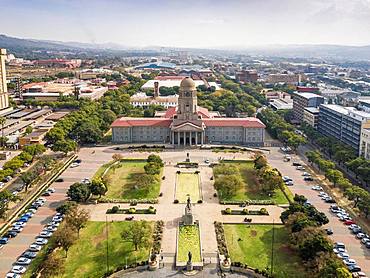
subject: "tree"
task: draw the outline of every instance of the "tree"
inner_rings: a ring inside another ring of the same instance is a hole
[[[24,163],[17,155],[16,157],[15,157],[8,161],[3,165],[3,169],[10,169],[14,171],[22,167]]]
[[[259,170],[260,184],[262,185],[262,189],[264,192],[268,192],[270,193],[281,186],[283,181],[282,182],[282,178],[277,169],[272,168],[268,166],[264,167]]]
[[[23,147],[23,151],[28,153],[32,155],[33,157],[41,154],[45,152],[46,150],[45,146],[41,144],[31,144],[33,145],[28,145]]]
[[[67,140],[63,140],[55,142],[51,149],[56,152],[60,151],[64,153],[64,154],[68,154],[68,152],[75,151],[77,148],[77,143],[74,141],[70,139],[65,139]]]
[[[22,151],[20,155],[19,153],[19,157],[21,160],[30,163],[28,162],[32,162],[33,158],[33,157],[30,153],[26,152],[23,151],[23,153]]]
[[[58,207],[57,207],[56,211],[64,215],[67,214],[68,211],[72,208],[77,206],[77,203],[74,201],[65,201],[63,204]]]
[[[315,226],[315,222],[314,222],[311,220],[309,218],[305,213],[301,212],[296,212],[296,213],[289,215],[289,216],[285,224],[287,226],[291,233],[295,233],[299,232],[305,228],[308,227]]]
[[[98,195],[100,199],[102,195],[105,195],[108,189],[107,186],[102,179],[93,179],[90,186],[91,193],[94,195]]]
[[[69,209],[66,215],[66,216],[65,220],[68,225],[77,231],[78,237],[79,235],[79,231],[86,226],[87,223],[90,217],[90,215],[88,211],[84,209],[80,209],[76,206],[74,206]]]
[[[28,172],[24,172],[20,177],[25,187],[25,192],[27,192],[29,187],[38,176],[35,171],[29,170]]]
[[[146,174],[151,175],[156,175],[160,174],[161,169],[160,168],[158,164],[154,162],[149,162],[145,164],[144,169]]]
[[[161,167],[163,167],[164,166],[163,161],[160,156],[152,154],[153,155],[149,155],[147,159],[147,162],[150,163],[154,163],[160,166]]]
[[[352,186],[348,188],[347,189],[344,194],[346,195],[348,199],[354,201],[354,207],[357,207],[358,203],[362,200],[364,200],[368,199],[369,195],[369,192],[362,188],[358,186]]]
[[[331,252],[333,249],[333,247],[329,240],[324,235],[320,234],[316,234],[310,238],[306,239],[303,243],[299,245],[299,252],[302,259],[306,260],[310,260],[316,257],[317,253],[322,252]]]
[[[220,191],[223,196],[221,197],[230,197],[235,195],[238,190],[244,186],[244,183],[242,179],[239,175],[232,175],[228,176],[224,175],[226,176],[221,176],[217,178],[214,184],[215,188]]]
[[[18,199],[18,198],[5,189],[0,192],[0,218],[1,218],[5,219],[7,211],[8,211],[9,207],[9,203]]]
[[[89,185],[82,183],[75,183],[71,185],[67,192],[67,196],[73,201],[80,202],[86,202],[89,198],[91,194],[90,188]]]
[[[262,155],[258,155],[254,160],[254,167],[257,171],[258,170],[266,166],[267,166],[268,163],[266,157]]]
[[[55,254],[55,253],[51,253],[47,256],[46,260],[43,261],[41,267],[41,271],[42,277],[53,277],[57,276],[63,271],[64,267],[64,260],[60,257]]]
[[[329,169],[325,174],[329,181],[333,182],[334,187],[335,187],[339,180],[343,179],[343,175],[341,171],[334,169]]]
[[[55,127],[48,131],[48,132],[45,137],[48,143],[50,144],[54,144],[57,142],[65,140],[66,133],[64,131],[61,127]]]
[[[68,225],[63,225],[57,229],[58,230],[54,232],[53,236],[54,244],[58,247],[62,247],[65,251],[65,257],[67,257],[68,252],[69,248],[73,245],[77,238],[76,234],[72,227]]]
[[[151,225],[146,221],[141,220],[139,221],[131,222],[131,225],[127,226],[122,232],[121,236],[124,241],[126,241],[131,242],[134,246],[136,251],[140,248],[149,246],[152,230]]]
[[[117,154],[113,154],[112,157],[112,159],[116,162],[122,160],[123,159],[123,155],[121,154],[115,153]]]
[[[367,218],[370,212],[370,195],[367,195],[367,196],[360,200],[359,199],[358,205],[357,205],[359,209],[365,216]]]

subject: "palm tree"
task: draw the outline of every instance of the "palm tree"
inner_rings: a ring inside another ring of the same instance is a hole
[[[2,128],[1,127],[2,135],[2,140],[3,138],[1,145],[2,143],[2,147],[4,147],[4,142],[5,144],[4,137],[4,127],[6,120],[6,118],[2,116],[0,116],[0,124]]]

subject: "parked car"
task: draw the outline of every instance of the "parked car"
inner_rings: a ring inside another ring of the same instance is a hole
[[[353,278],[367,278],[367,275],[363,272],[356,272],[352,273]]]
[[[361,271],[361,268],[357,265],[350,265],[349,267],[348,265],[348,270],[351,272],[357,272]]]
[[[55,191],[55,189],[53,188],[48,188],[47,191],[51,193],[54,193]]]
[[[11,270],[11,272],[18,274],[22,274],[26,272],[26,268],[23,266],[15,265]]]
[[[42,231],[39,235],[39,237],[44,238],[50,238],[51,237],[53,233],[49,231]]]
[[[293,180],[288,176],[283,176],[282,178],[284,182],[291,181]]]
[[[37,255],[37,254],[38,253],[34,252],[27,251],[23,253],[22,256],[23,257],[31,259],[35,258]]]
[[[344,248],[334,248],[333,251],[335,254],[344,253],[345,253],[348,251]]]
[[[352,220],[347,220],[343,223],[346,225],[349,225],[354,224],[356,223]]]
[[[354,228],[353,230],[352,228],[352,233],[357,235],[357,234],[362,232],[362,229],[360,228]]]
[[[19,233],[23,231],[23,227],[19,226],[15,226],[9,231],[11,231]]]
[[[312,175],[311,174],[307,172],[303,172],[302,176],[308,177]]]
[[[4,235],[9,238],[13,238],[17,236],[19,234],[17,232],[10,230]]]
[[[0,238],[0,244],[4,245],[8,243],[9,242],[9,238],[7,237],[4,237]]]
[[[7,272],[6,278],[21,278],[21,275],[11,272],[9,272],[8,274]]]
[[[302,166],[302,164],[298,162],[293,162],[292,165],[295,166]]]
[[[29,251],[33,252],[37,252],[41,250],[42,246],[35,244],[31,244],[28,249]]]
[[[297,166],[296,169],[299,170],[303,171],[306,169],[302,166]]]
[[[370,249],[370,242],[367,242],[365,245],[366,247]]]
[[[321,186],[317,185],[313,186],[310,188],[313,190],[319,191],[322,191],[323,189]]]
[[[325,199],[325,202],[328,203],[336,203],[336,201],[331,197],[329,197]]]
[[[314,179],[310,176],[305,176],[304,179],[304,181],[314,181]]]
[[[333,230],[330,228],[326,228],[325,230],[327,234],[328,235],[332,235],[333,234]]]
[[[359,239],[361,239],[365,237],[365,234],[360,232],[356,234],[356,238]]]
[[[353,259],[345,259],[342,261],[346,264],[345,265],[349,266],[350,265],[356,265],[357,264],[355,260]]]
[[[42,196],[49,196],[52,194],[48,191],[44,191],[46,192],[43,192]]]
[[[70,165],[70,168],[75,168],[79,166],[81,164],[74,162]]]
[[[24,257],[20,257],[16,262],[16,264],[21,265],[29,265],[31,263],[31,259]]]
[[[62,178],[58,178],[54,181],[57,182],[63,182],[65,180]]]
[[[293,181],[287,181],[284,183],[288,186],[293,186],[294,185]]]
[[[335,242],[334,247],[335,248],[343,248],[344,249],[345,248],[345,244],[341,242]]]
[[[361,241],[363,244],[367,244],[365,243],[370,242],[370,238],[365,237],[361,239]]]
[[[348,253],[344,253],[342,252],[337,254],[338,258],[344,259],[349,258],[349,254]]]
[[[45,238],[37,237],[35,243],[39,245],[44,245],[48,243],[48,240]]]

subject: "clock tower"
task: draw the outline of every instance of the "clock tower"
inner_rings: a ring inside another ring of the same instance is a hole
[[[177,119],[180,120],[184,120],[191,121],[198,120],[197,107],[197,92],[194,81],[189,77],[185,77],[180,83],[177,114]]]

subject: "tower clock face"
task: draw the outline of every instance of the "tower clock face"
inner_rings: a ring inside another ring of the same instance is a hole
[[[190,92],[186,92],[185,95],[185,97],[190,97]]]

